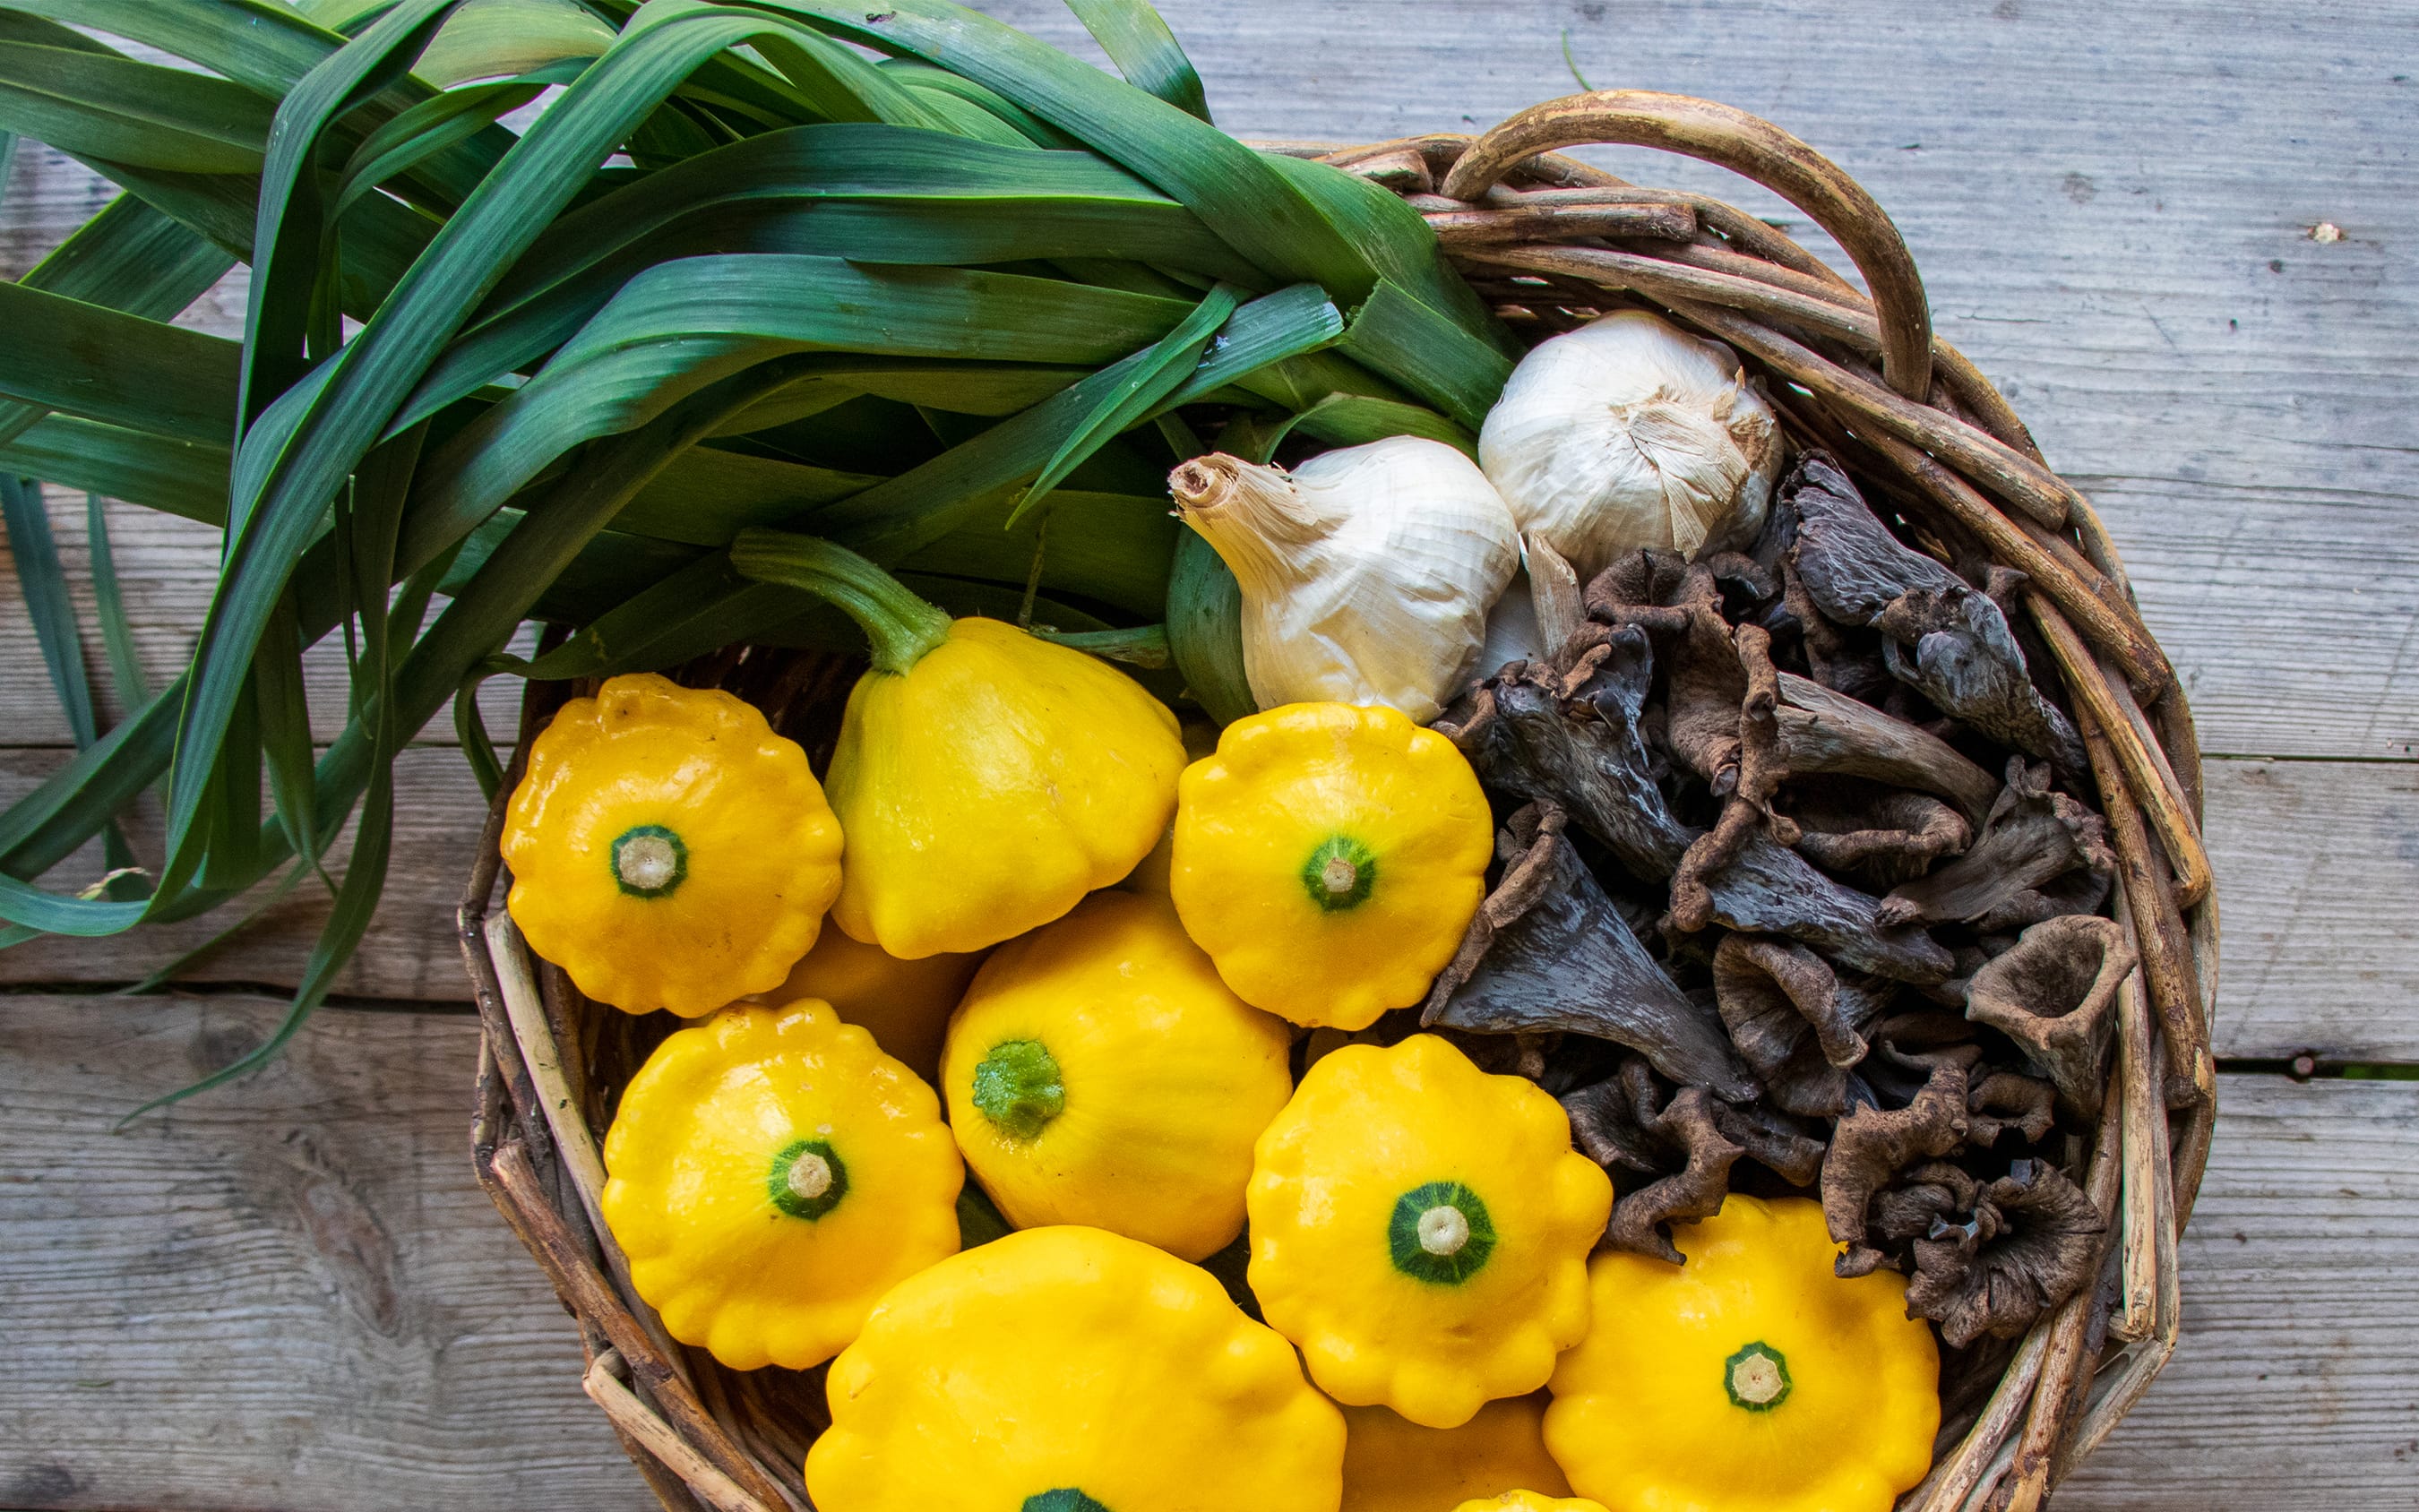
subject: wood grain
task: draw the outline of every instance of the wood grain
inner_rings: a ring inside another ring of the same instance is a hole
[[[335,984],[338,995],[382,999],[468,1002],[469,990],[452,923],[486,812],[471,772],[456,748],[424,746],[403,751],[396,766],[395,828],[387,888],[355,958]],[[246,917],[275,887],[274,880],[249,898],[196,918],[142,929],[100,943],[49,935],[0,952],[0,984],[128,984],[207,944]],[[289,988],[296,983],[330,909],[330,889],[316,879],[304,882],[222,948],[192,964],[181,976],[186,981]],[[64,762],[61,750],[0,748],[0,802],[14,800]],[[102,864],[97,841],[58,869],[48,885],[65,889],[99,877]],[[139,856],[160,856],[157,802],[147,799],[129,835]],[[339,876],[350,855],[349,830],[330,855],[330,873]]]
[[[2279,1077],[2226,1076],[2210,1178],[2182,1245],[2183,1334],[2178,1352],[2150,1393],[2055,1502],[2059,1508],[2141,1512],[2302,1507],[2410,1508],[2419,1498],[2419,1396],[2404,1360],[2403,1343],[2419,1314],[2419,1083],[2330,1081],[2297,1086]]]
[[[651,1504],[578,1386],[580,1358],[572,1327],[473,1184],[464,1137],[476,1029],[469,1015],[331,1010],[268,1072],[115,1135],[110,1124],[132,1104],[237,1056],[275,1022],[275,1005],[241,998],[132,1003],[27,995],[0,1005],[0,1139],[10,1151],[9,1200],[0,1204],[0,1312],[9,1319],[12,1368],[0,1374],[0,1504],[14,1507],[334,1508],[362,1505],[364,1487],[393,1512],[491,1504],[605,1512]],[[2414,1409],[2400,1349],[2419,1319],[2419,1085],[2226,1077],[2215,1161],[2184,1251],[2186,1337],[2166,1375],[2058,1504],[2071,1508],[2409,1508],[2414,1487]]]
[[[277,1008],[252,998],[134,1002],[18,996],[0,1003],[0,1142],[8,1150],[0,1211],[0,1316],[8,1319],[9,1367],[0,1371],[0,1504],[11,1507],[380,1508],[446,1512],[481,1504],[602,1512],[654,1504],[580,1389],[578,1339],[539,1273],[478,1190],[467,1156],[476,1021],[463,1014],[335,1011],[307,1030],[276,1064],[234,1088],[113,1133],[127,1110],[237,1057],[276,1024]]]

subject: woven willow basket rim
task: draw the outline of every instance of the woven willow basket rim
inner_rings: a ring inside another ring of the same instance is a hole
[[[1728,344],[1759,374],[1797,441],[1826,446],[1914,521],[2026,574],[2023,601],[2072,700],[2119,865],[2110,907],[2140,958],[2123,987],[2110,1092],[2087,1164],[2086,1189],[2108,1223],[2103,1277],[2031,1327],[1961,1437],[1941,1445],[1931,1475],[1899,1501],[1901,1512],[2032,1507],[2110,1432],[2173,1352],[2180,1318],[2176,1242],[2200,1185],[2214,1121],[2214,1077],[2209,1044],[2219,932],[2213,887],[2198,831],[2201,764],[2191,717],[2172,670],[2137,614],[2122,563],[2088,500],[2048,468],[2012,408],[1966,359],[1933,334],[1922,284],[1902,238],[1877,202],[1841,169],[1773,124],[1712,101],[1641,91],[1601,91],[1541,104],[1478,136],[1440,133],[1359,146],[1259,141],[1260,149],[1327,162],[1395,191],[1428,219],[1450,260],[1497,311],[1543,337],[1606,308],[1641,304]],[[498,797],[457,918],[484,1028],[472,1154],[482,1183],[579,1323],[589,1363],[582,1382],[666,1508],[773,1512],[808,1505],[797,1468],[821,1416],[821,1372],[733,1372],[671,1341],[629,1284],[627,1265],[596,1212],[604,1175],[596,1135],[601,1092],[586,1076],[580,1003],[561,972],[532,957],[496,899],[504,802]],[[1774,191],[1832,237],[1864,276],[1871,299],[1774,226],[1705,194],[1640,188],[1561,153],[1585,144],[1652,147],[1714,162]],[[531,685],[517,751],[561,700],[561,688]]]

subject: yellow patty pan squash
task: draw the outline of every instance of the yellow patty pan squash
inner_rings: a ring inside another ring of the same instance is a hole
[[[692,1017],[778,984],[814,942],[840,884],[841,830],[798,745],[773,733],[761,711],[723,690],[686,688],[653,673],[609,678],[594,697],[567,702],[532,744],[528,768],[508,807],[501,851],[515,878],[507,907],[534,951],[564,968],[585,995],[637,1013],[665,1009]]]
[[[852,690],[825,784],[847,838],[843,883],[832,917],[846,933],[902,959],[978,950],[1061,917],[1086,893],[1122,879],[1152,848],[1170,820],[1184,752],[1175,715],[1132,679],[1102,661],[989,618],[950,619],[855,552],[811,538],[751,529],[734,542],[732,560],[745,575],[817,592],[854,616],[871,642],[871,666]]]
[[[1342,1404],[1386,1406],[1418,1425],[1448,1429],[1469,1422],[1487,1400],[1535,1392],[1552,1373],[1556,1352],[1577,1342],[1589,1327],[1586,1257],[1609,1219],[1613,1191],[1602,1168],[1572,1149],[1566,1115],[1553,1098],[1526,1078],[1485,1073],[1441,1037],[1416,1034],[1392,1048],[1348,1044],[1319,1059],[1258,1142],[1247,1200],[1251,1235],[1248,1280],[1269,1323],[1301,1348],[1313,1381]]]
[[[858,942],[838,928],[824,931],[781,985],[759,998],[777,1005],[809,996],[829,1003],[843,1021],[869,1029],[881,1048],[930,1082],[937,1079],[940,1055],[948,1019],[982,960],[981,954],[937,954],[912,961],[897,959],[874,945]]]
[[[1179,785],[1170,890],[1186,928],[1242,999],[1301,1025],[1364,1028],[1384,1011],[1418,1002],[1456,949],[1484,894],[1493,832],[1488,805],[1471,768],[1452,743],[1391,708],[1303,702],[1251,716],[1226,726],[1215,753],[1186,769]]]
[[[1425,1428],[1382,1407],[1346,1408],[1347,1440],[1343,1512],[1427,1512],[1526,1488],[1566,1496],[1569,1485],[1544,1444],[1542,1427],[1547,1399],[1541,1393],[1487,1402],[1466,1424],[1452,1429]]]
[[[1939,1418],[1936,1350],[1930,1327],[1904,1315],[1905,1278],[1888,1271],[1843,1280],[1832,1269],[1841,1247],[1829,1238],[1820,1206],[1807,1199],[1765,1200],[1732,1194],[1716,1216],[1674,1228],[1685,1266],[1616,1251],[1597,1256],[1590,1268],[1595,1323],[1586,1339],[1559,1363],[1546,1422],[1546,1441],[1578,1491],[1625,1512],[1885,1512],[1926,1474]]]
[[[1256,1139],[1291,1095],[1288,1026],[1234,996],[1163,902],[1112,890],[1089,896],[1065,918],[999,948],[978,972],[950,1026],[940,1078],[953,1132],[968,1165],[1008,1219],[1020,1227],[1075,1223],[1107,1229],[1198,1261],[1226,1246],[1241,1230]]]
[[[1601,1503],[1583,1498],[1560,1498],[1528,1489],[1516,1489],[1490,1497],[1472,1499],[1462,1503],[1454,1512],[1609,1512]]]
[[[1240,1312],[1210,1274],[1153,1247],[1094,1228],[1068,1227],[1025,1230],[962,1254],[905,1281],[885,1297],[828,1374],[831,1425],[806,1458],[807,1488],[821,1512],[1335,1512],[1345,1432],[1338,1411],[1305,1382],[1293,1351],[1281,1337]]]
[[[892,1285],[959,1250],[956,1202],[964,1173],[932,1089],[824,1004],[808,999],[780,1009],[737,1005],[666,1039],[628,1084],[603,1148],[608,1175],[601,1211],[630,1263],[632,1282],[677,1340],[704,1347],[727,1366],[807,1368],[832,1357],[855,1335],[869,1310]]]

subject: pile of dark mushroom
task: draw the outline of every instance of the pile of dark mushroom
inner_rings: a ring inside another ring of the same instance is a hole
[[[2115,869],[2074,727],[2034,678],[2009,604],[2021,576],[1993,567],[1966,578],[1907,544],[1875,515],[1832,456],[1813,451],[1797,462],[1752,549],[1692,562],[1652,550],[1620,558],[1582,586],[1547,551],[1530,562],[1548,658],[1511,662],[1476,686],[1438,724],[1469,756],[1498,804],[1500,872],[1458,953],[1422,1009],[1391,1015],[1366,1034],[1394,1039],[1420,1025],[1451,1037],[1485,1066],[1532,1076],[1564,1102],[1579,1146],[1610,1170],[1620,1192],[1606,1242],[1677,1263],[1670,1223],[1716,1212],[1728,1190],[1820,1196],[1845,1276],[1891,1266],[1909,1274],[1908,1304],[1955,1348],[2013,1338],[2088,1281],[2101,1225],[2078,1180],[2103,1097],[2119,986],[2134,964],[2121,926],[2103,915]]]

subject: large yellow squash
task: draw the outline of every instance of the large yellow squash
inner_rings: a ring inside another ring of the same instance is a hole
[[[806,1458],[807,1487],[821,1512],[1336,1512],[1345,1429],[1336,1409],[1310,1387],[1286,1340],[1240,1313],[1209,1273],[1150,1246],[1088,1227],[1025,1229],[942,1262],[890,1291],[828,1374],[831,1424]]]
[[[956,1203],[963,1170],[931,1088],[878,1048],[865,1029],[840,1023],[827,1005],[808,999],[780,1009],[735,1006],[666,1039],[628,1084],[605,1143],[604,1218],[629,1260],[633,1283],[677,1340],[704,1347],[732,1368],[807,1368],[830,1358],[853,1338],[876,1300],[895,1283],[958,1251]]]
[[[1568,1495],[1568,1483],[1544,1445],[1542,1427],[1547,1398],[1541,1393],[1487,1402],[1469,1422],[1449,1430],[1421,1427],[1382,1407],[1348,1408],[1345,1412],[1348,1432],[1342,1512],[1427,1512],[1524,1489],[1557,1496]]]
[[[1288,1026],[1236,998],[1161,901],[1111,890],[1087,898],[1067,917],[998,949],[977,976],[949,1028],[941,1081],[953,1131],[967,1162],[1006,1216],[1020,1227],[1075,1223],[1109,1229],[1197,1261],[1226,1246],[1241,1230],[1255,1140],[1290,1096]]]
[[[778,985],[816,940],[823,916],[840,887],[841,831],[798,745],[773,733],[761,712],[725,691],[686,688],[653,673],[608,679],[594,698],[568,702],[532,744],[528,771],[509,804],[501,850],[514,875],[509,912],[537,953],[563,967],[587,995],[638,1013],[665,1009],[693,1016]]]
[[[1545,1438],[1576,1489],[1624,1512],[1885,1512],[1927,1473],[1939,1417],[1936,1349],[1929,1326],[1904,1316],[1904,1277],[1887,1271],[1842,1280],[1832,1270],[1841,1246],[1830,1240],[1820,1206],[1806,1199],[1765,1200],[1732,1194],[1715,1217],[1674,1227],[1674,1242],[1688,1257],[1683,1266],[1620,1251],[1598,1255],[1591,1267],[1595,1327],[1556,1368]]]
[[[1418,1002],[1456,949],[1484,892],[1493,832],[1487,801],[1466,760],[1450,741],[1390,708],[1305,702],[1251,716],[1226,726],[1214,754],[1190,766],[1181,777],[1170,889],[1186,929],[1243,1000],[1301,1024],[1358,1030],[1387,1011]]]
[[[743,532],[732,548],[733,563],[748,576],[814,592],[847,611],[869,636],[871,666],[852,690],[825,784],[847,838],[843,885],[832,915],[846,933],[902,959],[977,950],[1061,917],[1086,893],[1121,879],[1150,851],[1168,824],[1184,754],[1174,714],[1131,679],[1102,661],[989,618],[951,619],[855,552],[812,538],[760,530]]]
[[[982,960],[979,954],[939,954],[904,962],[875,946],[857,941],[840,929],[825,930],[779,987],[760,996],[765,1002],[785,1003],[808,996],[828,1002],[843,1021],[867,1028],[881,1047],[927,1080],[935,1082],[948,1022]]]
[[[1259,1142],[1247,1200],[1251,1233],[1250,1285],[1270,1324],[1301,1347],[1313,1381],[1342,1404],[1386,1406],[1415,1423],[1445,1429],[1468,1423],[1487,1400],[1535,1392],[1552,1373],[1556,1354],[1589,1330],[1586,1257],[1609,1218],[1613,1191],[1602,1168],[1571,1149],[1567,1118],[1553,1098],[1526,1078],[1485,1073],[1441,1037],[1419,1034],[1390,1048],[1348,1044],[1317,1061]]]

